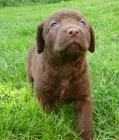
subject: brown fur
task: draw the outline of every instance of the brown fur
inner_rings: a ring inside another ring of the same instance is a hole
[[[36,95],[40,103],[43,108],[48,110],[52,108],[54,104],[64,104],[69,103],[73,101],[74,102],[76,115],[78,126],[78,132],[83,131],[80,136],[85,140],[93,139],[92,127],[93,127],[92,123],[93,105],[90,88],[90,76],[87,62],[86,58],[86,54],[87,50],[94,53],[95,47],[95,40],[94,33],[92,27],[82,14],[74,10],[70,9],[62,9],[57,11],[51,15],[44,21],[38,26],[37,33],[37,39],[35,43],[31,46],[29,50],[27,59],[28,63],[27,72],[28,81],[31,83],[34,82],[35,92],[36,90]]]

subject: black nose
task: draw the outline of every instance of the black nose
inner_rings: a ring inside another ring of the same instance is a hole
[[[79,30],[75,28],[70,28],[69,30],[68,28],[67,35],[73,37],[71,36],[75,36],[79,35]]]

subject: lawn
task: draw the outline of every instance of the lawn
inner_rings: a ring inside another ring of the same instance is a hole
[[[37,101],[33,90],[30,85],[28,85],[26,78],[26,56],[29,46],[35,41],[37,25],[51,13],[56,10],[62,8],[72,8],[77,10],[84,14],[94,28],[95,32],[96,40],[96,51],[92,54],[88,52],[87,55],[91,75],[92,83],[91,89],[94,102],[94,128],[95,140],[119,140],[119,0],[99,0],[101,1],[93,0],[71,0],[63,3],[51,4],[45,4],[40,3],[29,5],[25,5],[17,7],[6,7],[0,9],[0,140],[78,140],[78,133],[77,133],[75,116],[74,115],[73,104],[65,106],[59,106],[59,111],[58,115],[53,112],[50,114],[46,114],[42,109]]]

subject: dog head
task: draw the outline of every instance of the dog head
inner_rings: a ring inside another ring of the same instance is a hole
[[[69,57],[69,56],[73,58],[77,58],[83,55],[88,49],[90,52],[94,52],[95,50],[95,38],[93,29],[89,22],[88,22],[82,14],[74,10],[70,9],[62,9],[55,12],[51,15],[38,26],[37,33],[37,41],[38,53],[42,53],[44,50],[45,48],[45,51],[55,56],[65,57]]]

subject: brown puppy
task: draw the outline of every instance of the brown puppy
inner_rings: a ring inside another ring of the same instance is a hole
[[[86,54],[87,50],[94,53],[95,47],[95,40],[94,33],[92,27],[82,14],[74,10],[68,9],[62,9],[57,11],[51,15],[44,21],[38,26],[37,33],[37,39],[35,43],[31,47],[28,53],[28,58],[27,56],[28,63],[27,72],[27,76],[30,83],[34,82],[34,85],[37,97],[43,108],[48,110],[53,107],[55,103],[62,104],[69,103],[73,101],[75,106],[76,115],[78,126],[78,131],[81,132],[81,137],[85,140],[93,139],[92,126],[93,103],[91,95],[90,86],[90,77],[86,58]]]

